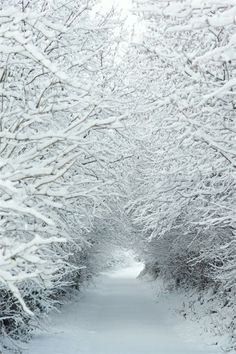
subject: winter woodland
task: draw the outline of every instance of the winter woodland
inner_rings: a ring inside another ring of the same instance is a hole
[[[236,86],[236,0],[134,0],[127,13],[122,10],[122,6],[103,7],[98,0],[0,0],[0,269],[0,349],[18,350],[18,342],[27,341],[46,315],[53,309],[66,302],[70,294],[112,262],[112,251],[119,247],[133,250],[145,264],[145,271],[154,277],[161,277],[170,291],[178,289],[195,292],[198,296],[195,300],[205,304],[205,310],[212,314],[212,330],[228,337],[227,349],[236,349]]]

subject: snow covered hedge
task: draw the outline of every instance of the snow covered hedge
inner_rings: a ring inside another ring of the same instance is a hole
[[[122,151],[117,152],[109,137],[113,128],[119,129],[124,118],[120,88],[122,79],[117,80],[117,87],[114,83],[118,67],[112,72],[114,56],[120,41],[120,33],[115,37],[115,29],[119,21],[113,14],[98,14],[92,1],[34,1],[2,0],[0,12],[0,151],[0,228],[1,232],[0,249],[0,300],[1,304],[0,335],[4,345],[12,346],[15,339],[26,340],[31,329],[38,325],[38,319],[58,303],[69,287],[79,286],[83,278],[87,278],[92,270],[90,269],[89,252],[96,236],[96,218],[102,220],[103,214],[107,212],[105,197],[115,195],[109,163],[122,155]]]
[[[143,107],[137,110],[137,144],[135,153],[137,158],[131,177],[135,184],[132,189],[131,200],[127,206],[127,211],[132,218],[134,226],[138,230],[141,240],[139,248],[148,264],[158,265],[160,274],[175,285],[202,289],[213,288],[222,301],[222,306],[232,306],[231,323],[226,330],[232,334],[232,346],[235,346],[235,333],[236,253],[236,220],[235,216],[236,194],[236,127],[235,123],[236,27],[235,23],[236,6],[234,1],[201,0],[191,1],[137,1],[136,12],[144,22],[146,30],[141,44],[136,44],[134,49],[138,61],[131,77],[141,77],[143,93]]]

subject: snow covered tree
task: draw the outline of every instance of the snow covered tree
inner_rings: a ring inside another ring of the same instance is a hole
[[[91,235],[96,217],[101,219],[106,210],[105,197],[116,192],[112,185],[115,178],[110,167],[113,160],[123,158],[122,151],[117,151],[116,145],[110,143],[115,137],[111,130],[123,128],[122,122],[127,116],[124,106],[126,97],[122,97],[121,87],[122,79],[117,77],[118,65],[114,65],[114,60],[121,38],[121,32],[117,36],[115,30],[121,21],[111,12],[107,14],[99,14],[94,9],[94,2],[80,1],[67,2],[63,1],[34,1],[28,2],[14,0],[1,2],[0,20],[1,24],[0,35],[1,61],[0,74],[1,96],[0,156],[1,178],[0,218],[1,222],[0,261],[0,288],[1,308],[0,329],[4,341],[3,345],[8,345],[12,339],[24,339],[42,314],[48,312],[65,292],[68,287],[74,286],[81,274],[81,269],[88,265],[86,253],[92,245],[95,234]]]
[[[216,287],[220,297],[221,292],[232,299],[235,293],[235,209],[235,108],[234,84],[235,80],[235,4],[229,1],[174,1],[137,1],[137,12],[145,22],[146,30],[143,36],[143,43],[135,46],[137,61],[131,77],[139,77],[142,82],[143,104],[137,111],[136,127],[138,159],[131,177],[134,181],[130,201],[126,207],[140,236],[140,250],[143,254],[144,259],[155,267],[157,262],[161,274],[178,285],[190,285],[199,288]],[[236,328],[232,318],[231,332]]]

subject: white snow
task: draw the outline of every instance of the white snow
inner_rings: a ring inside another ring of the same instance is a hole
[[[144,281],[136,278],[142,268],[141,264],[134,264],[128,268],[104,273],[97,279],[94,285],[88,288],[78,302],[65,306],[60,313],[53,316],[49,333],[36,336],[31,343],[25,353],[30,354],[215,354],[221,351],[215,347],[204,344],[204,340],[196,330],[196,325],[182,318],[170,310],[168,294],[161,292],[157,298],[151,282]]]

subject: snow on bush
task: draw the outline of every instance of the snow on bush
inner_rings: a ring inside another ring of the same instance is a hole
[[[15,339],[26,340],[31,329],[38,325],[38,319],[58,303],[69,287],[80,286],[82,274],[86,279],[90,272],[88,259],[91,246],[97,236],[94,231],[96,218],[102,219],[107,208],[105,198],[116,194],[110,164],[114,160],[123,158],[123,150],[117,151],[114,143],[110,143],[114,134],[111,130],[121,128],[126,115],[123,111],[123,102],[127,98],[121,96],[122,78],[117,76],[117,84],[114,83],[118,69],[112,70],[115,55],[121,34],[114,35],[119,20],[112,14],[99,14],[94,12],[92,2],[76,1],[8,1],[2,0],[1,4],[0,17],[0,85],[1,89],[0,102],[1,117],[0,130],[0,166],[1,170],[0,183],[0,226],[1,230],[0,253],[0,296],[1,306],[0,329],[4,345],[12,346]]]
[[[141,44],[137,43],[132,49],[138,59],[131,77],[141,77],[142,83],[143,101],[137,110],[136,130],[136,142],[134,170],[130,175],[133,184],[127,209],[140,238],[138,248],[149,266],[158,267],[158,272],[175,285],[193,286],[201,290],[211,287],[217,290],[217,296],[228,300],[231,305],[231,324],[224,331],[231,332],[232,346],[235,346],[235,314],[236,270],[235,213],[236,191],[235,170],[236,165],[235,94],[235,82],[236,28],[235,23],[236,7],[233,1],[174,1],[136,1],[136,13],[144,20],[146,29]]]

